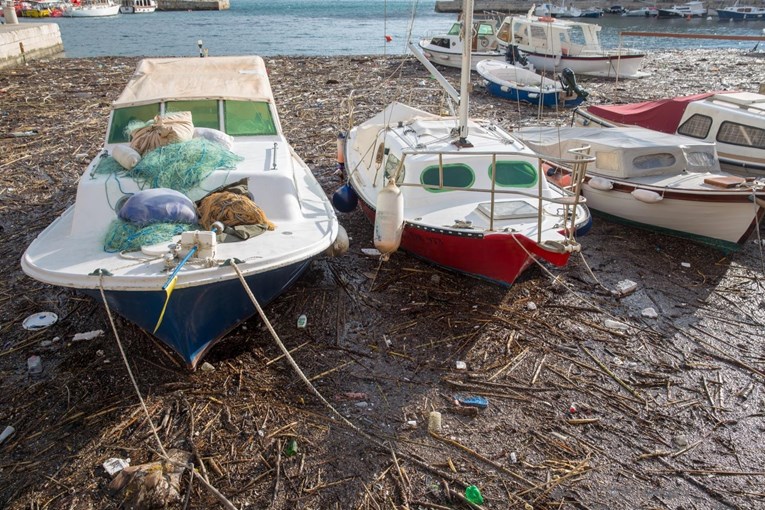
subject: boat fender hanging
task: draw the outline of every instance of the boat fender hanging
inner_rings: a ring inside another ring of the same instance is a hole
[[[356,208],[358,201],[358,197],[354,189],[347,183],[335,191],[332,197],[332,203],[336,210],[343,213],[347,213],[352,212]]]
[[[339,256],[344,254],[348,251],[349,247],[349,239],[348,235],[346,231],[343,226],[338,224],[338,232],[337,236],[332,244],[327,248],[326,253],[329,256],[334,257]]]
[[[377,197],[374,230],[374,244],[376,249],[381,252],[383,260],[387,260],[391,254],[399,248],[403,231],[404,217],[404,203],[403,194],[392,178],[379,193]]]
[[[609,180],[601,177],[597,177],[593,176],[588,182],[588,185],[592,188],[597,190],[606,191],[613,189],[613,183]]]
[[[655,203],[659,202],[664,198],[660,194],[653,191],[641,189],[634,189],[631,193],[634,198],[642,202],[649,203]]]
[[[567,67],[562,69],[559,80],[564,91],[568,94],[575,93],[577,97],[581,98],[582,100],[586,100],[589,95],[589,92],[578,85],[576,79],[574,71]]]

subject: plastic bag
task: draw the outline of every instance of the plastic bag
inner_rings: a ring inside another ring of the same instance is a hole
[[[129,197],[119,209],[118,214],[119,218],[134,225],[143,226],[155,223],[182,223],[193,224],[197,222],[197,211],[193,202],[183,194],[174,190],[165,188],[156,188],[141,191]]]

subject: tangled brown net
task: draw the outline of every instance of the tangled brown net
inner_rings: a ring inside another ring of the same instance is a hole
[[[246,195],[225,191],[214,193],[202,199],[198,208],[201,217],[200,224],[206,229],[210,229],[213,223],[219,221],[228,227],[243,225],[265,225],[268,230],[274,230],[275,226],[266,216],[265,212]]]

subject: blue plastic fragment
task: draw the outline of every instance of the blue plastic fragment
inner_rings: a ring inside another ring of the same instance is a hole
[[[479,396],[469,396],[455,395],[454,398],[460,405],[464,406],[475,407],[481,409],[486,409],[488,406],[488,401],[486,398]]]

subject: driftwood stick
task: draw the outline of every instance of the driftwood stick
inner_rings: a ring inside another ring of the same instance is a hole
[[[587,348],[582,345],[581,348],[600,368],[626,390],[645,404],[646,400],[635,390],[630,386],[623,381],[590,352]]]

